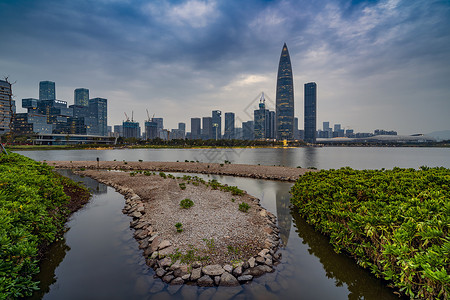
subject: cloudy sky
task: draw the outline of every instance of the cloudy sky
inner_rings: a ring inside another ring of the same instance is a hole
[[[91,97],[108,98],[108,125],[121,124],[125,112],[142,123],[147,117],[145,110],[158,117],[163,117],[165,128],[175,128],[178,122],[185,122],[189,131],[191,117],[210,116],[212,110],[232,111],[237,114],[238,123],[249,120],[261,92],[265,93],[270,108],[275,100],[277,67],[283,43],[287,43],[293,67],[295,98],[295,114],[299,119],[299,127],[303,129],[303,83],[314,81],[318,86],[318,128],[322,128],[322,122],[339,123],[358,132],[371,132],[376,128],[397,130],[401,134],[426,133],[450,128],[450,2],[446,0],[384,0],[380,1],[314,0],[259,1],[255,0],[173,0],[0,0],[0,75],[16,82],[12,89],[20,108],[22,98],[38,97],[38,81],[47,80],[55,81],[57,98],[73,104],[73,89],[80,87],[89,88]]]

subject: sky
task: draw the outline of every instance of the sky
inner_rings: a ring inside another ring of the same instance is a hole
[[[89,88],[91,97],[108,98],[108,125],[122,124],[126,114],[142,124],[147,116],[164,117],[164,128],[176,128],[179,122],[185,122],[190,131],[190,118],[210,116],[212,110],[236,113],[237,126],[252,118],[263,91],[269,108],[274,109],[277,70],[283,43],[287,44],[291,59],[294,79],[295,116],[299,118],[299,128],[303,129],[303,91],[305,82],[316,82],[318,89],[317,112],[317,128],[321,130],[324,120],[360,132],[372,132],[376,129],[395,130],[400,134],[427,133],[450,128],[450,0],[384,0],[380,1],[334,0],[288,0],[284,1],[230,0],[205,1],[197,0],[0,0],[0,76],[15,82],[13,90],[19,113],[22,98],[38,98],[39,81],[56,81],[56,98],[73,104],[74,88]]]

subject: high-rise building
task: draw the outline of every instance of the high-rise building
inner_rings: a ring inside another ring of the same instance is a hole
[[[92,122],[93,127],[91,133],[88,132],[87,134],[98,135],[103,136],[107,136],[107,99],[101,98],[94,98],[89,100],[89,115]]]
[[[123,136],[123,125],[114,125],[114,132],[115,136],[120,137],[118,136]]]
[[[82,106],[88,106],[89,102],[89,90],[85,88],[78,88],[74,90],[74,101],[75,105]]]
[[[11,121],[13,115],[12,90],[11,85],[8,81],[0,80],[0,135],[1,135],[10,131],[10,127]]]
[[[283,46],[280,58],[277,78],[276,101],[276,120],[277,140],[293,140],[294,116],[294,99],[293,76],[291,62],[286,42]]]
[[[124,121],[122,126],[123,130],[123,137],[126,138],[140,138],[141,130],[141,129],[138,122],[130,121]]]
[[[242,123],[243,135],[243,140],[253,140],[254,138],[254,121],[248,121]]]
[[[266,138],[271,139],[275,139],[276,137],[276,120],[275,111],[270,111],[269,109],[268,120],[268,129],[266,132]]]
[[[317,101],[317,86],[315,82],[311,82],[304,85],[304,108],[305,106],[304,113],[304,138],[305,142],[310,143],[316,143],[316,121],[317,113],[316,115]]]
[[[268,109],[265,108],[265,105],[264,92],[261,97],[258,110],[254,110],[254,138],[258,140],[260,139],[264,139],[267,137],[269,129],[269,113]]]
[[[158,137],[158,132],[157,128],[158,124],[155,122],[151,120],[147,121],[145,121],[144,126],[144,134],[145,134],[144,138],[147,139],[153,139],[157,137]]]
[[[191,133],[190,138],[193,139],[199,139],[201,136],[201,119],[199,118],[191,118]]]
[[[235,114],[231,112],[226,112],[225,115],[225,124],[224,139],[235,139]]]
[[[39,100],[54,100],[56,99],[55,82],[49,81],[41,81],[39,84]]]
[[[209,139],[213,139],[213,130],[212,121],[212,117],[203,117],[202,119],[202,123],[201,138],[205,140]]]
[[[213,139],[220,139],[222,138],[221,133],[222,133],[221,128],[221,116],[222,112],[219,110],[216,110],[212,111],[212,119]]]
[[[298,126],[298,121],[299,121],[297,117],[294,117],[294,140],[299,140],[300,138],[300,136]]]

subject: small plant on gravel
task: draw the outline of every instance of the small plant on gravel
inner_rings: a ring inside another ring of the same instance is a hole
[[[136,175],[136,172],[130,172],[130,176],[132,176],[132,177]]]
[[[128,162],[124,161],[124,164],[128,164]]]
[[[318,170],[317,169],[316,167],[308,167],[308,169]]]
[[[85,171],[85,168],[81,168],[78,170],[82,171]]]
[[[168,178],[175,179],[175,176],[171,174],[167,175]]]
[[[224,165],[225,164],[221,163],[220,166],[223,167]]]
[[[227,246],[228,253],[233,254],[239,255],[240,253],[240,249],[239,251],[238,247],[234,247],[230,245]]]
[[[175,224],[176,229],[178,233],[181,233],[183,230],[182,225],[183,227],[182,223],[179,222]]]
[[[247,213],[250,207],[250,205],[246,204],[248,203],[243,202],[239,204],[239,210],[243,212],[246,212]]]
[[[180,203],[180,207],[186,209],[187,209],[193,206],[194,204],[194,202],[188,198],[181,200]]]
[[[235,199],[233,198],[230,200],[233,202],[235,202]]]
[[[143,162],[143,160],[141,159],[137,160],[140,162]]]
[[[206,244],[209,253],[213,253],[214,252],[216,248],[214,239],[208,239],[204,238],[203,240]]]
[[[142,173],[146,176],[148,176],[152,175],[151,172],[147,171],[145,171]]]
[[[117,161],[115,158],[114,161]]]
[[[163,172],[159,172],[159,176],[164,177],[162,178],[167,178],[166,174]]]
[[[185,160],[185,162],[189,162],[189,160]]]
[[[301,166],[297,166],[297,168],[301,168]]]
[[[186,184],[183,182],[181,183],[179,183],[179,187],[183,190],[187,189],[186,188]]]

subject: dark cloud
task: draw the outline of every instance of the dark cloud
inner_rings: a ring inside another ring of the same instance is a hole
[[[175,127],[180,120],[190,124],[190,117],[208,115],[213,108],[240,113],[262,90],[274,99],[277,65],[283,42],[288,44],[293,65],[296,99],[296,113],[301,119],[303,111],[303,82],[316,81],[319,86],[319,121],[328,121],[354,126],[356,130],[370,131],[385,124],[404,133],[448,129],[449,93],[450,29],[450,3],[443,1],[325,1],[256,1],[205,1],[201,0],[179,1],[161,0],[157,1],[109,0],[95,1],[20,0],[0,2],[0,16],[4,25],[0,28],[3,43],[0,49],[0,71],[18,81],[14,89],[18,99],[37,96],[39,80],[54,80],[57,84],[57,96],[72,102],[74,87],[88,87],[92,95],[107,97],[109,101],[109,124],[121,123],[124,109],[142,112],[148,107],[167,120],[168,127]],[[390,112],[400,111],[404,104],[409,104],[407,117]],[[423,118],[411,123],[410,115]],[[423,93],[427,95],[429,105],[424,105]]]

